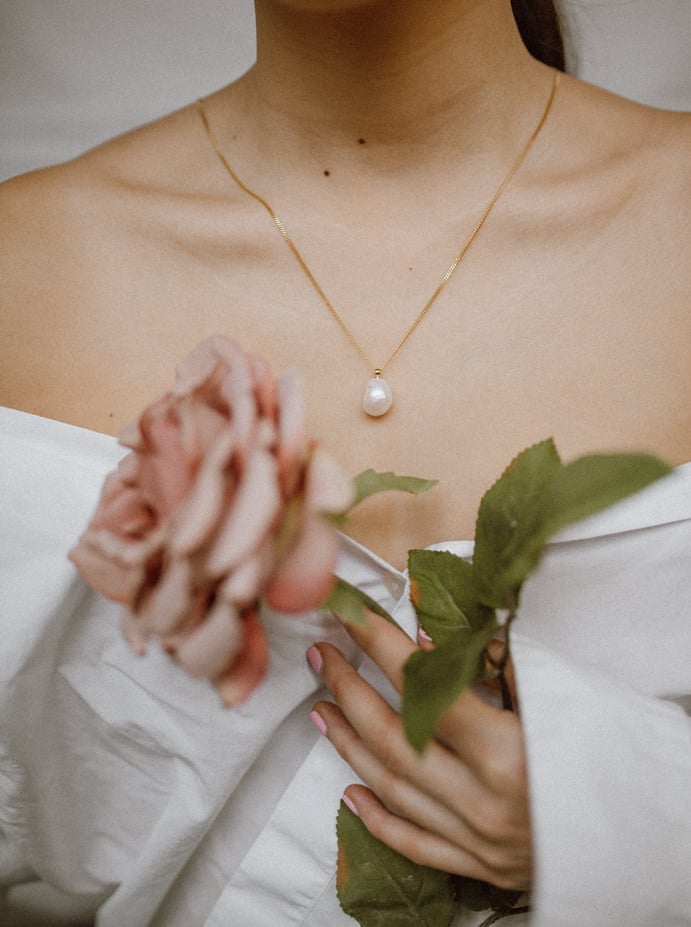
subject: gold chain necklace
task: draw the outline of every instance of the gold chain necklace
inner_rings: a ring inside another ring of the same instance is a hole
[[[371,361],[319,284],[294,243],[285,226],[269,203],[245,184],[236,174],[225,157],[212,130],[201,100],[195,102],[209,140],[222,165],[233,180],[243,191],[264,207],[277,227],[297,262],[318,295],[342,330],[351,345],[375,375],[367,381],[362,404],[363,410],[370,416],[377,417],[385,414],[391,407],[393,400],[391,387],[382,376],[382,372],[396,356],[422,321],[450,280],[502,194],[530,151],[549,115],[559,82],[560,72],[555,69],[550,95],[543,114],[523,149],[493,196],[458,254],[427,302],[409,327],[384,363],[378,366]]]

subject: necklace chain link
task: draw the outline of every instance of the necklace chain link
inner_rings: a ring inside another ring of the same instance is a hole
[[[234,171],[224,154],[211,127],[208,117],[201,100],[195,102],[209,140],[221,164],[240,189],[260,204],[270,216],[306,277],[341,329],[351,345],[366,364],[378,377],[396,356],[420,324],[447,285],[489,216],[500,197],[528,155],[540,133],[550,112],[560,79],[560,72],[555,69],[550,95],[543,113],[526,144],[500,185],[488,203],[478,221],[433,293],[383,364],[375,365],[370,359],[324,291],[307,264],[283,223],[267,200],[247,186]]]

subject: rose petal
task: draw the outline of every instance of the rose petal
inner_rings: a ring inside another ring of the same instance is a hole
[[[172,391],[177,397],[190,393],[211,377],[218,364],[219,356],[217,349],[218,336],[213,336],[203,341],[185,358],[177,365],[176,381]]]
[[[121,484],[117,487],[114,481],[101,499],[98,507],[89,526],[89,530],[96,530],[105,529],[124,538],[137,538],[152,530],[156,524],[156,519],[153,511],[145,504],[139,491]]]
[[[159,635],[173,634],[185,620],[193,601],[193,573],[189,560],[175,560],[167,565],[160,580],[145,597],[137,612],[139,619],[149,632]]]
[[[219,599],[210,610],[204,622],[178,645],[175,658],[190,675],[212,679],[218,677],[228,666],[242,648],[244,640],[244,625],[236,609],[229,602]]]
[[[279,411],[279,444],[278,455],[279,477],[286,498],[295,492],[301,468],[301,463],[305,453],[305,427],[306,415],[305,400],[300,373],[297,368],[288,368],[277,381]]]
[[[332,456],[320,447],[316,447],[313,451],[309,460],[305,500],[310,511],[341,514],[348,510],[353,503],[355,496],[355,489],[353,481],[347,477],[340,465]]]
[[[240,450],[244,453],[248,451],[256,423],[257,413],[250,370],[246,360],[244,366],[236,366],[226,374],[221,385],[221,392],[231,411],[232,424]]]
[[[191,459],[188,450],[183,443],[179,415],[170,408],[161,413],[149,414],[148,409],[142,417],[142,430],[147,443],[146,449],[141,453],[137,484],[144,498],[159,512],[165,517],[175,510],[189,490],[197,460]]]
[[[254,379],[252,362],[247,354],[231,339],[221,336],[215,336],[210,340],[209,347],[216,359],[218,366],[215,379],[218,392],[229,412],[239,445],[243,451],[247,448],[254,426],[257,410],[254,394]]]
[[[211,348],[217,361],[221,361],[228,370],[238,367],[243,368],[249,375],[251,371],[250,366],[249,356],[235,340],[223,335],[214,335],[209,339]]]
[[[196,469],[208,449],[214,445],[218,439],[218,435],[231,428],[229,416],[208,403],[205,397],[194,394],[181,399],[177,411],[179,426],[181,434],[180,441],[186,455],[188,467],[192,470]]]
[[[245,559],[259,544],[280,511],[281,501],[276,480],[276,470],[274,458],[261,448],[255,448],[247,463],[247,467],[229,511],[215,539],[206,565],[210,576],[221,576]]]
[[[174,657],[179,647],[205,620],[209,612],[209,603],[212,590],[207,587],[197,590],[194,595],[188,602],[185,612],[179,619],[177,626],[170,632],[163,632],[158,635],[161,645],[170,655]]]
[[[245,701],[259,684],[264,676],[268,665],[268,651],[263,629],[255,609],[245,613],[244,620],[245,645],[240,655],[227,671],[217,680],[216,684],[224,704],[228,706],[236,705]]]
[[[129,448],[137,452],[141,447],[143,442],[138,420],[127,425],[118,436],[118,442],[121,446]]]
[[[130,605],[136,596],[145,578],[146,565],[152,547],[148,541],[125,542],[106,531],[87,531],[68,555],[82,578],[93,590],[111,600]]]
[[[109,473],[106,477],[102,486],[98,504],[97,513],[101,506],[106,505],[116,496],[123,491],[133,488],[129,476],[131,468],[136,472],[136,461],[137,455],[133,453],[123,458],[114,472]]]
[[[307,512],[304,516],[304,522],[293,549],[288,553],[265,591],[264,599],[270,607],[287,612],[300,612],[321,605],[334,583],[333,573],[339,554],[339,544],[337,532],[317,515]]]
[[[273,422],[266,419],[259,419],[254,434],[254,444],[264,449],[274,451],[277,441],[277,429]]]
[[[249,355],[249,360],[254,388],[254,392],[257,403],[259,415],[265,419],[273,421],[277,411],[277,395],[276,382],[268,362],[261,356]]]
[[[210,538],[224,512],[228,490],[232,488],[231,475],[226,472],[235,447],[234,436],[229,430],[221,435],[202,461],[195,483],[185,501],[173,518],[169,542],[172,553],[177,557],[186,556],[200,549]]]
[[[244,607],[252,603],[260,597],[267,580],[273,571],[276,559],[274,539],[268,535],[255,553],[234,569],[219,589],[219,595],[238,606]]]
[[[158,527],[141,538],[121,537],[105,529],[92,530],[88,528],[83,537],[92,545],[102,551],[103,555],[109,558],[126,568],[144,566],[149,563],[154,554],[161,550],[163,544],[164,532],[162,528]]]
[[[139,656],[143,656],[146,651],[147,646],[150,636],[143,628],[136,615],[129,608],[124,608],[121,613],[121,629],[124,637],[133,652]]]

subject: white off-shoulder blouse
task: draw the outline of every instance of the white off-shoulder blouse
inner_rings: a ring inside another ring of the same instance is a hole
[[[356,664],[361,657],[329,614],[265,615],[272,653],[269,677],[245,705],[224,711],[213,688],[184,674],[153,646],[144,658],[133,656],[120,636],[117,608],[84,586],[66,557],[95,506],[102,480],[124,452],[111,437],[10,410],[0,413],[0,887],[37,877],[83,899],[101,927],[347,927],[356,923],[339,911],[334,888],[336,812],[344,787],[357,779],[308,719],[310,706],[324,694],[304,657],[314,640],[332,639]],[[662,482],[559,534],[525,589],[514,638],[514,655],[528,755],[536,866],[530,927],[682,927],[691,921],[691,464],[680,467]],[[381,602],[411,635],[416,631],[405,575],[346,537],[338,572]],[[435,545],[467,557],[473,553],[470,541]],[[360,670],[385,691],[377,669],[365,660]]]

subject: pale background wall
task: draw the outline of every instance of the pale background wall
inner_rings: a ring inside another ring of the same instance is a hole
[[[66,159],[119,132],[168,112],[234,79],[252,64],[254,53],[252,0],[55,0],[0,0],[0,179]],[[673,109],[691,109],[691,70],[688,63],[691,44],[691,0],[559,0],[570,45],[570,70],[588,80],[647,103]]]
[[[66,159],[122,131],[169,112],[231,81],[250,67],[254,59],[254,16],[252,0],[25,0],[0,0],[0,178]]]
[[[647,104],[675,110],[691,110],[691,0],[555,0],[560,10],[571,49],[569,69],[582,78],[628,97]]]

